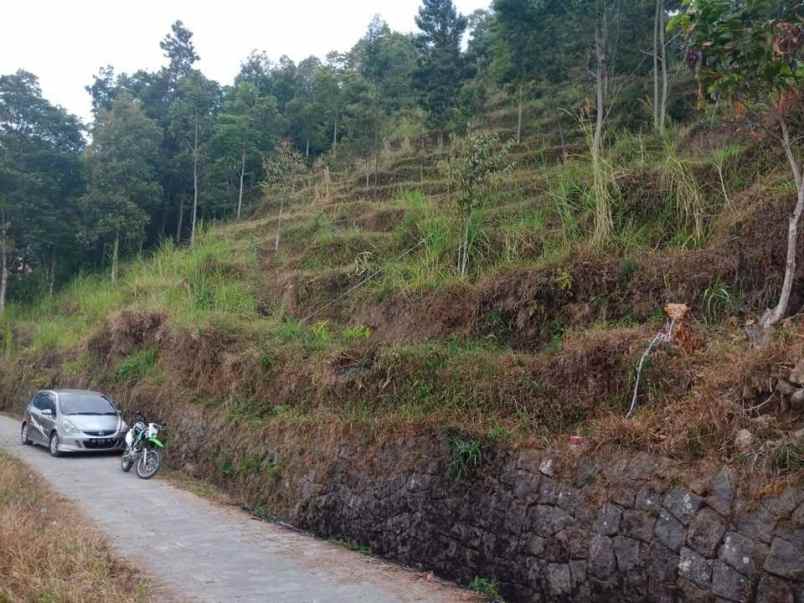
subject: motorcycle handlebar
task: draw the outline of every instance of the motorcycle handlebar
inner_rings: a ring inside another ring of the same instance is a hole
[[[168,427],[167,423],[156,421],[148,421],[141,413],[137,412],[134,415],[134,422],[140,422],[147,423],[151,422],[157,425],[160,429],[164,429]]]

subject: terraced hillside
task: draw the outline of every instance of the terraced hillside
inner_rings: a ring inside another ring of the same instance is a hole
[[[312,531],[476,585],[493,585],[511,600],[609,600],[614,591],[633,601],[647,591],[690,598],[719,592],[711,573],[725,563],[721,546],[727,528],[756,541],[756,572],[731,576],[741,600],[753,600],[770,587],[801,596],[803,574],[774,565],[773,539],[801,512],[804,451],[799,387],[790,373],[804,356],[804,323],[798,315],[786,321],[767,346],[753,349],[745,335],[746,323],[773,302],[780,286],[786,254],[782,234],[796,194],[774,141],[744,133],[737,124],[716,120],[680,126],[665,140],[624,131],[614,136],[607,158],[617,234],[605,248],[588,243],[593,217],[590,167],[581,132],[571,126],[557,133],[547,97],[531,104],[529,136],[512,151],[513,169],[474,217],[469,277],[461,278],[455,268],[462,224],[445,160],[448,149],[389,150],[365,171],[311,172],[287,204],[270,195],[251,220],[210,227],[192,249],[166,246],[151,257],[127,265],[117,287],[101,276],[86,276],[38,307],[15,307],[5,327],[0,406],[15,411],[32,389],[49,385],[93,387],[110,391],[125,405],[158,415],[174,426],[169,459],[177,468],[223,485],[258,515],[283,518]],[[710,505],[724,529],[704,547],[654,539],[654,524],[666,511],[637,503],[650,490],[686,531],[690,518],[673,516],[675,498],[691,491],[702,502],[716,494],[726,464],[731,493],[726,506]],[[693,314],[684,341],[658,349],[644,372],[636,416],[626,419],[634,388],[634,366],[665,320],[666,303],[687,303]],[[785,494],[788,501],[766,537],[738,528],[763,496]],[[616,516],[643,512],[648,535],[641,539],[626,528],[599,529],[598,513]],[[510,127],[511,112],[500,109],[488,122],[499,129]],[[698,558],[706,578],[683,573]],[[804,303],[800,286],[792,306]]]

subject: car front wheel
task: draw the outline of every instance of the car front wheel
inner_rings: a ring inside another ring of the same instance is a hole
[[[59,450],[59,439],[58,434],[54,432],[50,438],[49,449],[51,456],[56,457],[62,456]]]
[[[22,445],[27,446],[33,444],[29,436],[29,426],[27,423],[23,423],[21,430],[20,437]]]

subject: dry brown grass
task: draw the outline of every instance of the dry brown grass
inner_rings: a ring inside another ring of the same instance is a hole
[[[41,479],[20,462],[0,452],[0,602],[78,602],[85,603],[110,601],[129,602],[151,600],[151,588],[148,582],[131,567],[115,558],[103,538],[89,526],[68,502],[49,491]]]

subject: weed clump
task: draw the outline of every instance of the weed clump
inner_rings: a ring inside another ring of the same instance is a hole
[[[455,436],[449,439],[450,457],[448,471],[450,477],[458,482],[466,478],[482,463],[482,444],[477,440],[459,436]]]
[[[115,376],[117,381],[123,383],[132,383],[141,381],[153,373],[157,365],[158,351],[153,348],[147,348],[133,353],[120,362],[115,371]]]

